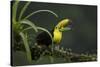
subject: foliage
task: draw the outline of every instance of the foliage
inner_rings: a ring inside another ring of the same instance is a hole
[[[31,35],[27,32],[30,30],[35,32],[33,32],[34,37],[37,32],[38,34],[40,30],[43,31],[45,31],[51,38],[52,40],[52,36],[50,32],[46,29],[42,27],[36,26],[33,22],[28,19],[29,17],[37,13],[42,12],[47,12],[52,14],[56,17],[58,18],[58,15],[52,11],[50,10],[39,10],[31,13],[24,18],[22,18],[23,15],[28,6],[31,2],[27,2],[24,6],[20,13],[18,20],[17,22],[16,17],[17,9],[19,2],[20,1],[14,1],[14,3],[12,7],[12,39],[14,39],[13,41],[13,45],[12,45],[14,50],[16,51],[20,50],[18,51],[25,51],[27,58],[27,59],[31,64],[33,60],[34,61],[35,61],[39,62],[40,58],[44,56],[47,57],[45,56],[49,57],[51,63],[54,63],[54,59],[55,57],[58,58],[56,57],[61,58],[65,58],[63,59],[67,62],[77,62],[81,61],[79,62],[84,61],[95,61],[96,59],[96,55],[92,54],[94,55],[90,54],[77,54],[72,52],[71,49],[64,50],[63,48],[59,49],[60,50],[55,50],[54,47],[53,40],[52,42],[52,46],[50,50],[44,50],[40,48],[39,49],[37,45],[35,45],[35,41],[32,45],[31,47],[30,45],[30,41],[32,42],[30,39],[29,35]],[[69,30],[69,28],[65,28],[67,29],[60,30],[62,31]]]
[[[96,54],[82,53],[79,54],[79,53],[74,53],[74,52],[72,52],[72,50],[69,48],[69,49],[66,48],[65,51],[63,47],[58,50],[56,50],[54,49],[53,53],[51,51],[45,50],[45,51],[43,51],[40,48],[34,47],[35,51],[36,51],[36,53],[37,53],[41,51],[38,51],[39,48],[42,51],[41,53],[37,54],[40,55],[40,57],[37,58],[36,60],[38,60],[40,58],[43,57],[44,55],[45,57],[48,56],[48,57],[51,57],[53,60],[51,61],[51,64],[53,62],[55,63],[54,60],[55,60],[55,58],[62,58],[62,60],[63,60],[68,63],[70,62],[87,62],[87,61],[96,61],[97,60]],[[37,57],[37,55],[35,55]],[[42,55],[42,56],[41,56]]]
[[[27,16],[24,18],[22,18],[22,16],[25,11],[30,3],[31,2],[27,2],[24,6],[20,13],[18,21],[16,19],[17,8],[19,3],[19,1],[15,1],[12,8],[12,32],[13,36],[11,37],[14,39],[13,46],[15,48],[12,48],[16,51],[17,50],[22,50],[25,49],[27,58],[29,62],[32,62],[31,56],[31,52],[30,48],[31,50],[29,43],[29,39],[28,35],[31,35],[27,33],[29,32],[26,31],[30,29],[35,31],[35,33],[38,33],[39,29],[40,30],[47,32],[50,36],[52,40],[52,35],[51,34],[47,29],[40,27],[36,26],[33,22],[29,21],[29,19],[28,18],[33,15],[40,12],[47,12],[52,14],[56,17],[58,17],[58,15],[52,11],[48,10],[39,10],[31,13]],[[52,45],[53,47],[53,43],[52,41]],[[27,24],[27,28],[26,26]],[[34,33],[33,34],[34,36]],[[23,46],[23,49],[22,48]]]

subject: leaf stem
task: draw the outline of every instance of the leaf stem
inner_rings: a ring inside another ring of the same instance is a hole
[[[24,33],[20,32],[20,36],[21,36],[26,50],[27,59],[28,59],[31,64],[32,61],[31,56],[31,52],[29,46],[27,38]]]
[[[31,13],[23,19],[26,19],[33,15],[37,13],[44,12],[48,12],[52,14],[56,17],[58,18],[58,15],[52,11],[50,10],[39,10],[35,11]]]
[[[16,21],[16,17],[17,9],[19,1],[17,0],[16,0],[14,4],[13,3],[12,12],[12,22],[15,23]]]
[[[19,17],[18,21],[20,21],[22,17],[23,13],[24,13],[28,6],[31,2],[29,2],[31,1],[27,2],[21,11]]]

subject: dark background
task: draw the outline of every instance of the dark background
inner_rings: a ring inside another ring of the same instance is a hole
[[[30,20],[36,24],[38,26],[44,27],[45,28],[49,30],[51,30],[57,23],[63,19],[68,18],[71,20],[72,20],[72,30],[67,32],[64,32],[63,34],[63,38],[61,42],[61,46],[68,48],[70,48],[75,52],[96,52],[97,48],[97,7],[92,5],[88,6],[90,5],[79,5],[63,4],[45,3],[39,2],[41,3],[37,2],[32,2],[28,7],[23,16],[23,18],[32,12],[39,10],[50,10],[56,13],[59,17],[60,18],[57,18],[53,15],[51,13],[45,12],[38,13],[28,18]],[[23,5],[25,5],[26,2],[20,2],[20,4],[18,6],[18,14],[17,14],[18,16],[21,9],[22,9]]]
[[[57,23],[63,19],[68,18],[71,20],[72,20],[72,30],[68,31],[63,33],[63,38],[60,45],[65,48],[71,48],[73,52],[80,53],[96,53],[97,51],[97,6],[89,5],[82,5],[66,4],[49,3],[35,2],[31,2],[31,3],[26,10],[23,16],[23,18],[32,12],[39,10],[50,10],[56,13],[57,15],[58,13],[59,18],[57,18],[53,15],[47,12],[44,12],[38,13],[33,16],[32,16],[29,18],[28,19],[33,22],[38,26],[44,27],[45,28],[49,30],[51,30]],[[24,5],[25,5],[26,1],[23,1],[19,3],[18,8],[17,19],[19,15],[19,13]],[[15,52],[14,56],[15,54],[15,60],[18,61],[16,58],[16,56],[19,57],[21,57],[20,54],[16,54]],[[21,64],[25,63],[20,61],[17,63],[23,63]],[[25,64],[27,64],[26,62]]]

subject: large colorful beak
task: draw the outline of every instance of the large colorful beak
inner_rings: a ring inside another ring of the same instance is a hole
[[[60,28],[61,33],[62,32],[71,30],[72,26],[72,21],[68,19],[68,21],[63,23],[67,23],[65,25]]]

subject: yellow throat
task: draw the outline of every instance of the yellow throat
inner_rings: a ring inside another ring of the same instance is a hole
[[[59,31],[59,29],[55,28],[53,34],[54,35],[53,39],[54,43],[59,44],[62,38],[62,32]]]

